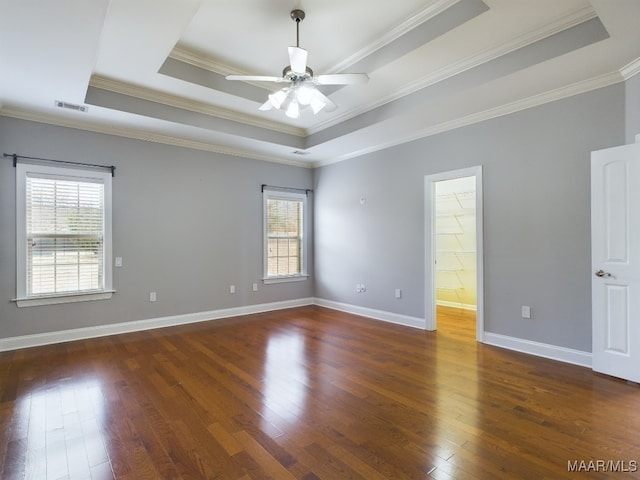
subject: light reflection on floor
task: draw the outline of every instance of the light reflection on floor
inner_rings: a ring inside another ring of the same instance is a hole
[[[48,384],[46,388],[38,388],[22,395],[18,398],[12,425],[12,438],[21,448],[24,461],[24,478],[97,478],[97,471],[111,471],[102,433],[106,414],[105,401],[99,381],[94,379],[74,382],[69,379],[63,379]]]
[[[454,478],[461,473],[457,471],[458,461],[455,452],[460,450],[467,442],[468,437],[464,429],[459,428],[460,425],[473,426],[479,422],[480,412],[469,413],[468,405],[477,402],[479,385],[478,372],[475,368],[477,351],[473,342],[475,331],[475,313],[456,309],[445,309],[445,313],[438,313],[435,348],[437,353],[434,358],[435,381],[437,385],[449,385],[449,388],[436,388],[435,437],[438,443],[434,446],[435,466]],[[444,361],[453,358],[466,368],[457,372],[455,366]]]
[[[303,415],[305,409],[307,384],[308,380],[306,361],[305,340],[303,336],[296,332],[289,333],[269,338],[265,356],[264,383],[264,408],[262,413],[265,418],[273,424],[282,426],[282,419],[286,422],[297,422],[299,417]],[[275,413],[278,418],[273,418]]]

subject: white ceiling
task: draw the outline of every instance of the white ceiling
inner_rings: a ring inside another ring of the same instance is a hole
[[[0,114],[113,134],[279,162],[313,166],[342,160],[459,126],[622,81],[640,71],[640,0],[348,0],[55,0],[0,0],[0,16],[5,20],[0,31]],[[305,113],[298,120],[289,119],[282,111],[258,111],[270,91],[263,86],[227,81],[223,76],[230,73],[279,75],[288,62],[286,47],[296,43],[296,28],[288,13],[295,8],[302,8],[307,14],[300,26],[300,46],[309,51],[309,64],[315,73],[366,72],[371,80],[365,85],[320,88],[339,106],[335,112]],[[89,106],[85,113],[55,107],[55,100]]]

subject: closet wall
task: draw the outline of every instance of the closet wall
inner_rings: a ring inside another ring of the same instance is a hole
[[[436,184],[436,219],[435,223],[436,241],[436,304],[441,305],[476,310],[476,242],[475,177],[466,177],[452,180],[441,181]]]

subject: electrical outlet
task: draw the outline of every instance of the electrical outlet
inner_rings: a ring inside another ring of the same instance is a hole
[[[396,299],[400,299],[402,297],[402,293],[401,289],[397,288],[396,290],[395,288],[395,297]]]
[[[361,293],[362,289],[361,291],[361,284],[356,284],[356,291],[357,293]]]
[[[254,292],[258,291],[258,285],[257,283],[253,283],[252,288]]]
[[[366,286],[363,284],[361,284],[361,293],[367,292],[366,291]]]
[[[522,318],[528,319],[531,318],[531,307],[529,306],[522,306],[521,312],[522,316]]]
[[[149,297],[149,301],[151,302],[155,302],[157,300],[157,296],[156,292],[150,292]]]
[[[236,285],[230,285],[230,286],[229,290],[230,294],[235,294],[236,291],[235,286]]]

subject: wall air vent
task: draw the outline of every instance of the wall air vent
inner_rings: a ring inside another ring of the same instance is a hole
[[[88,107],[84,105],[82,105],[74,104],[57,100],[55,102],[56,107],[68,109],[85,113],[86,112],[88,111]]]

